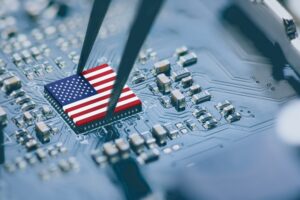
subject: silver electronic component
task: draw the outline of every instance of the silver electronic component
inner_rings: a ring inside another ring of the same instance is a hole
[[[151,92],[156,95],[159,94],[159,87],[158,89],[157,84],[153,83],[149,83],[151,84],[148,84],[148,87]]]
[[[14,77],[11,77],[7,79],[4,80],[3,83],[4,88],[7,93],[11,93],[13,91],[21,88],[22,86],[20,78],[16,76],[12,76]]]
[[[192,98],[193,103],[196,104],[202,103],[206,101],[210,101],[211,97],[211,95],[208,91],[204,91],[204,92],[197,94],[193,95]]]
[[[7,65],[5,61],[1,59],[0,60],[0,74],[3,74],[6,70],[6,65]]]
[[[200,85],[196,84],[192,85],[189,89],[189,91],[191,95],[195,94],[200,93],[202,89],[201,89]]]
[[[22,59],[23,58],[19,55],[21,54],[16,53],[12,55],[12,59],[15,64],[18,65],[21,63]]]
[[[166,96],[161,96],[163,97],[159,97],[159,99],[160,103],[164,106],[162,107],[169,108],[171,107],[171,102],[170,98]]]
[[[225,117],[231,114],[235,113],[235,108],[232,104],[230,105],[229,105],[223,108],[221,112],[221,114]]]
[[[228,121],[230,123],[237,121],[241,119],[241,114],[237,112],[233,112],[235,113],[230,114],[225,117],[226,121]]]
[[[115,140],[115,144],[117,148],[118,148],[120,152],[124,154],[125,153],[129,153],[130,149],[129,143],[123,138],[119,138]]]
[[[154,69],[156,74],[165,73],[169,73],[170,71],[170,67],[171,65],[169,60],[165,59],[165,60],[160,61],[154,64]]]
[[[290,13],[281,5],[279,1],[275,0],[234,0],[236,4],[243,10],[274,44],[279,44],[287,60],[292,66],[299,75],[300,73],[300,40],[298,35],[296,26],[295,21]]]
[[[22,103],[21,110],[23,111],[27,111],[35,108],[36,106],[35,102],[31,101],[28,102],[23,104]]]
[[[179,62],[181,66],[186,67],[196,63],[197,61],[197,56],[196,54],[192,52],[193,53],[189,53],[185,55],[179,57]]]
[[[172,130],[171,129],[168,133],[168,136],[171,138],[169,139],[173,139],[172,140],[177,138],[179,135],[179,131],[176,129]]]
[[[231,105],[231,102],[227,100],[223,101],[225,102],[221,102],[219,103],[215,106],[220,113],[222,111],[224,107]]]
[[[204,107],[200,107],[202,108],[196,108],[193,112],[193,116],[196,118],[198,118],[202,115],[206,113],[207,113],[207,109]]]
[[[191,74],[188,69],[184,68],[184,69],[173,72],[172,75],[173,80],[177,82],[178,81],[179,81],[184,78],[190,76]]]
[[[40,149],[37,149],[35,153],[36,153],[37,158],[41,161],[45,160],[47,156],[47,154],[44,149],[38,148]]]
[[[170,92],[171,90],[171,81],[169,77],[168,77],[164,74],[159,74],[157,77],[157,81],[156,79],[157,85],[158,87],[161,92],[165,94]]]
[[[34,118],[34,116],[30,113],[32,112],[27,111],[23,113],[23,118],[25,122],[29,125],[33,124]]]
[[[167,140],[167,136],[168,132],[166,128],[160,124],[156,124],[152,127],[151,131],[154,138],[155,137],[157,141],[158,145],[160,145],[161,146],[166,144]]]
[[[185,88],[186,88],[192,85],[193,83],[193,78],[190,76],[183,78],[181,81],[182,86]]]
[[[50,141],[51,128],[44,122],[42,120],[41,122],[37,122],[35,125],[35,128],[38,139],[43,143],[46,143]]]
[[[30,101],[31,99],[31,97],[27,95],[22,96],[18,97],[17,97],[15,101],[17,105],[18,104],[21,105]]]
[[[0,126],[5,126],[7,123],[7,114],[5,110],[4,111],[3,107],[0,106]]]
[[[195,122],[191,119],[189,119],[185,121],[186,126],[192,131],[197,129],[197,127],[196,123],[193,123]]]
[[[14,98],[20,97],[25,95],[25,91],[22,89],[17,89],[19,90],[15,90],[10,93],[10,96]]]
[[[210,113],[206,113],[202,115],[198,118],[199,122],[204,123],[209,120],[213,118],[213,117]]]
[[[218,123],[216,119],[213,118],[203,123],[203,127],[206,129],[211,129],[216,127]]]
[[[144,148],[145,142],[144,138],[139,135],[140,134],[135,133],[129,136],[130,144],[133,150],[138,154],[139,154],[144,151]]]
[[[138,157],[137,159],[140,164],[145,164],[155,161],[159,159],[159,156],[160,154],[158,149],[152,149],[146,152],[141,153]]]
[[[185,46],[184,46],[177,48],[175,51],[175,53],[177,56],[178,57],[182,56],[188,53],[188,48]]]
[[[110,158],[111,161],[114,161],[118,155],[119,151],[117,147],[111,142],[107,142],[103,144],[103,153],[109,158]]]
[[[38,144],[36,140],[35,139],[31,139],[25,143],[25,146],[28,152],[29,151],[36,150],[38,148]]]
[[[186,103],[185,96],[179,91],[181,90],[175,89],[177,90],[173,90],[171,93],[171,101],[173,105],[177,110],[181,110],[185,109]]]

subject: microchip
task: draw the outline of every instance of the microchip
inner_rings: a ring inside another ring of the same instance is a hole
[[[45,96],[53,106],[57,110],[76,133],[84,132],[98,127],[121,118],[127,117],[141,111],[142,107],[141,101],[139,99],[126,84],[123,89],[112,117],[108,118],[106,116],[109,100],[116,76],[116,74],[110,66],[106,64],[101,65],[84,71],[80,74],[73,75],[63,79],[45,85]]]

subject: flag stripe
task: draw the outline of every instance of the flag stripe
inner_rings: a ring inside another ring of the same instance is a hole
[[[107,108],[104,108],[102,112],[94,115],[92,116],[91,117],[76,121],[75,124],[78,126],[80,126],[88,123],[102,118],[105,117]],[[133,107],[141,104],[141,101],[137,99],[138,100],[135,100],[127,104],[120,106],[117,107],[115,111],[115,112],[119,112],[123,110],[128,109],[128,107]]]
[[[100,86],[108,82],[113,81],[117,78],[116,77],[113,77],[109,78],[103,81],[98,82],[94,84],[91,85],[94,86],[96,89],[99,85]]]
[[[104,112],[107,111],[107,107],[103,107],[105,108],[99,109],[94,111],[78,117],[73,119],[73,120],[75,123],[79,121],[83,120],[87,118],[89,118],[93,116]],[[138,101],[140,100],[136,97],[132,98],[131,98],[118,103],[116,107],[122,106],[127,104],[138,100]]]
[[[94,102],[96,103],[91,103],[85,106],[81,106],[81,107],[72,111],[69,111],[68,114],[70,116],[74,116],[72,115],[80,113],[87,110],[88,110],[97,106],[100,106],[108,102],[110,97],[110,95],[105,96],[102,100],[101,100]],[[132,94],[134,95],[132,91],[128,91],[124,93],[123,92],[120,98],[127,97],[127,96],[131,96]]]
[[[94,79],[88,82],[92,85],[98,82],[103,81],[109,78],[117,76],[116,75],[116,73],[115,72],[111,73],[107,75]]]
[[[104,100],[99,103],[101,105],[97,105],[90,107],[88,108],[90,109],[86,109],[80,112],[74,113],[76,114],[72,114],[68,113],[71,114],[68,116],[72,119],[79,117],[92,112],[98,110],[102,109],[103,108],[108,106],[109,99],[106,99]],[[119,98],[118,102],[120,102],[130,99],[137,96],[134,95],[136,94],[130,94]]]
[[[77,109],[95,102],[100,101],[106,98],[109,98],[111,91],[110,89],[109,91],[108,91],[92,96],[89,98],[84,99],[77,103],[78,102],[71,103],[74,105],[69,105],[71,104],[64,106],[64,108],[65,112],[69,112]],[[122,92],[125,92],[130,91],[130,88],[127,87],[123,89]],[[76,103],[78,104],[74,104]]]
[[[86,70],[82,72],[82,75],[85,75],[92,72],[99,70],[108,66],[108,64],[102,64],[102,65],[89,69]]]
[[[114,86],[113,85],[115,81],[113,80],[114,81],[110,81],[102,84],[96,87],[93,88],[97,91],[98,91],[99,94],[101,92],[99,91],[110,86]]]
[[[110,74],[114,73],[115,72],[111,69],[106,71],[105,71],[101,73],[91,76],[89,76],[88,78],[84,77],[89,81],[92,81],[93,80],[104,76]],[[107,69],[106,67],[105,69]],[[90,75],[89,73],[88,75]]]
[[[68,104],[64,106],[63,105],[63,110],[65,110],[72,107],[76,106],[89,101],[95,99],[106,95],[111,93],[111,90],[110,90],[100,93],[97,94],[86,98],[72,103]],[[129,86],[125,87],[128,88],[128,87]]]

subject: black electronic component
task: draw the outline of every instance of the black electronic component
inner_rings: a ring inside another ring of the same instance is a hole
[[[127,159],[123,159],[119,161],[112,165],[112,168],[118,180],[118,181],[121,185],[128,200],[129,199],[136,200],[140,199],[145,198],[152,193],[152,191],[149,185],[145,179],[139,168],[139,167],[132,157]]]

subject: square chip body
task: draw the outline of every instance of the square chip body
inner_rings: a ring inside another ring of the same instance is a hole
[[[112,117],[108,119],[106,117],[107,109],[111,93],[116,76],[116,74],[110,66],[106,64],[104,64],[84,71],[79,75],[73,75],[68,77],[48,84],[44,86],[45,95],[48,100],[76,133],[82,133],[119,119],[126,117],[141,111],[142,107],[142,104],[138,97],[137,97],[126,84],[123,89]]]

